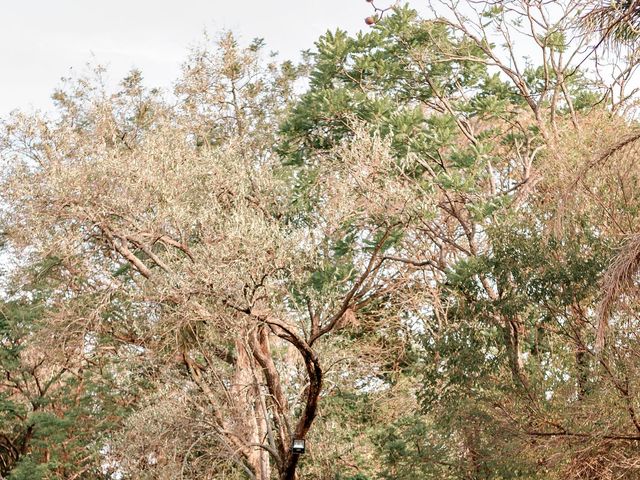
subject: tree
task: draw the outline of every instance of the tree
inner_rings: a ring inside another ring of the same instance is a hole
[[[428,19],[407,7],[378,10],[375,25],[364,34],[326,33],[309,58],[309,88],[296,98],[295,82],[306,67],[262,61],[260,40],[242,49],[230,34],[220,37],[217,52],[196,48],[185,65],[172,102],[143,86],[140,72],[133,72],[112,95],[96,79],[83,79],[56,93],[57,117],[16,114],[4,124],[3,157],[11,165],[2,180],[3,227],[9,247],[24,257],[12,278],[17,300],[29,299],[30,268],[54,258],[56,281],[44,297],[42,326],[77,349],[73,361],[90,371],[98,385],[125,382],[131,402],[118,418],[120,427],[85,432],[94,442],[93,472],[135,478],[310,478],[364,480],[368,478],[577,479],[637,477],[637,360],[635,281],[637,240],[615,257],[628,235],[637,230],[639,171],[631,161],[638,137],[632,115],[634,56],[623,57],[611,75],[604,72],[598,44],[581,33],[579,2],[432,2]],[[29,469],[48,468],[37,452],[55,451],[30,442]],[[290,451],[293,438],[308,439],[308,454],[301,458]],[[95,418],[89,412],[70,409],[58,417]],[[31,425],[14,418],[18,433]],[[530,58],[519,56],[522,41]],[[47,359],[54,372],[60,359]]]
[[[16,156],[5,182],[3,198],[12,214],[6,226],[11,245],[37,261],[54,250],[63,276],[85,279],[71,282],[47,300],[65,312],[64,324],[57,324],[70,339],[91,336],[119,339],[130,350],[153,358],[158,374],[152,396],[162,395],[159,405],[142,406],[129,421],[136,435],[125,435],[128,451],[118,451],[118,441],[111,442],[109,455],[131,476],[174,476],[189,470],[191,478],[206,478],[224,458],[251,478],[270,479],[272,467],[282,479],[294,479],[299,457],[290,451],[293,438],[305,439],[316,416],[331,349],[322,345],[324,337],[350,324],[359,308],[385,299],[405,282],[399,269],[383,270],[384,255],[407,221],[400,205],[396,218],[373,218],[360,212],[369,191],[347,190],[346,184],[356,187],[363,174],[353,170],[356,161],[366,163],[363,151],[375,151],[378,165],[387,148],[380,140],[346,147],[331,154],[354,159],[347,167],[322,171],[314,198],[317,208],[304,215],[287,201],[290,191],[285,170],[271,150],[280,108],[285,108],[295,70],[291,65],[260,67],[258,43],[241,50],[229,35],[219,42],[221,53],[195,52],[175,90],[181,100],[176,108],[164,103],[156,92],[143,90],[137,72],[124,80],[121,91],[110,96],[82,81],[72,93],[55,94],[62,111],[56,121],[16,115],[7,126],[6,144]],[[361,233],[345,255],[343,232],[356,223]],[[26,137],[39,141],[20,144]]]
[[[351,38],[340,32],[324,36],[318,44],[311,86],[284,127],[284,153],[310,177],[317,168],[313,153],[354,137],[349,120],[355,116],[373,132],[382,132],[407,177],[428,192],[435,212],[403,234],[412,240],[395,245],[394,259],[413,265],[421,275],[422,296],[404,304],[410,314],[423,321],[423,388],[418,387],[426,419],[385,417],[388,426],[376,442],[383,450],[389,478],[425,476],[461,478],[550,478],[554,475],[588,479],[633,472],[634,411],[626,355],[618,351],[615,364],[598,357],[595,347],[595,312],[600,293],[598,282],[625,230],[618,221],[602,219],[603,212],[626,211],[635,199],[618,195],[636,181],[632,170],[590,170],[601,163],[593,155],[605,145],[627,145],[634,136],[622,115],[633,100],[624,89],[637,64],[631,56],[619,62],[620,75],[590,77],[581,65],[601,66],[595,45],[582,36],[573,37],[580,13],[575,2],[555,2],[553,6],[525,2],[473,3],[432,2],[433,19],[423,21],[410,9],[396,9],[367,33]],[[414,451],[417,436],[403,425],[415,421],[427,425],[432,435]],[[519,60],[515,41],[525,42],[540,66]],[[610,425],[602,439],[602,424]],[[599,107],[607,100],[609,112]],[[607,398],[621,403],[613,408]]]
[[[0,384],[0,414],[2,419],[0,431],[0,475],[10,479],[103,478],[101,452],[108,443],[109,436],[120,428],[144,382],[144,375],[128,380],[120,377],[126,363],[126,355],[121,355],[117,362],[102,350],[105,346],[95,338],[65,339],[60,332],[50,328],[50,321],[61,312],[49,306],[48,301],[53,290],[60,287],[61,279],[56,277],[57,263],[56,258],[47,258],[44,263],[31,266],[28,272],[29,283],[17,291],[9,292],[13,299],[3,301],[0,307],[0,336],[3,348],[0,357],[0,370],[3,380]]]

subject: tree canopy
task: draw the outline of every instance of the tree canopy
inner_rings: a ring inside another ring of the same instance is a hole
[[[428,13],[420,14],[410,6],[375,5],[370,29],[351,35],[341,31],[326,32],[300,65],[266,54],[262,39],[244,45],[228,32],[191,50],[171,96],[145,85],[142,72],[132,70],[115,91],[105,88],[100,67],[90,76],[67,80],[54,94],[54,113],[14,113],[2,121],[0,211],[4,265],[0,317],[0,478],[15,479],[436,479],[632,479],[640,474],[639,365],[637,273],[640,268],[640,169],[634,157],[640,148],[634,82],[636,45],[611,22],[636,10],[612,4],[588,10],[582,1],[524,2],[428,2]],[[304,455],[293,452],[293,440],[307,440]]]

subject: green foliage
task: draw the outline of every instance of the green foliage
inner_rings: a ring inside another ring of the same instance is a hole
[[[219,40],[220,54],[198,49],[185,65],[185,77],[176,85],[177,109],[164,103],[156,90],[145,91],[141,72],[132,71],[109,102],[90,103],[94,90],[55,93],[63,128],[49,123],[73,159],[77,145],[89,141],[87,158],[104,149],[103,163],[120,167],[167,155],[169,163],[146,164],[151,181],[127,184],[130,193],[144,195],[171,176],[157,171],[199,171],[192,184],[167,183],[165,196],[142,209],[89,187],[85,206],[69,205],[65,192],[50,202],[50,191],[84,173],[81,168],[42,187],[36,204],[28,187],[17,189],[16,212],[45,211],[38,241],[51,248],[20,272],[24,276],[0,305],[0,477],[14,479],[101,478],[105,452],[129,434],[136,451],[122,456],[142,479],[162,475],[218,475],[263,467],[251,450],[268,441],[273,475],[311,389],[309,365],[317,360],[323,373],[318,415],[308,417],[311,453],[300,460],[300,477],[342,480],[404,479],[547,480],[562,478],[599,478],[612,457],[636,466],[638,369],[637,306],[631,293],[608,325],[616,342],[602,353],[594,348],[601,283],[622,235],[634,231],[640,206],[633,196],[640,184],[632,160],[593,181],[586,170],[609,167],[610,158],[592,159],[602,127],[615,129],[614,114],[595,110],[605,97],[584,72],[528,63],[524,68],[499,66],[500,49],[486,37],[475,38],[439,19],[424,20],[408,6],[394,8],[369,30],[352,35],[340,30],[322,35],[305,65],[256,62],[265,42],[258,38],[244,50],[229,33]],[[560,24],[531,39],[544,46],[546,63],[569,52],[571,40]],[[508,19],[510,1],[484,7],[480,27],[521,28],[524,19]],[[583,191],[589,208],[563,213],[556,186]],[[51,218],[57,228],[85,222],[67,247],[81,258],[55,251],[67,238],[47,236]],[[219,154],[248,163],[228,179],[212,168]],[[309,68],[308,89],[296,100],[294,83]],[[136,163],[115,181],[116,189],[137,175]],[[202,204],[215,184],[214,209]],[[101,129],[117,131],[92,144]],[[31,154],[47,157],[40,142]],[[620,12],[609,7],[600,22]],[[106,224],[118,227],[117,237],[107,233]],[[573,169],[587,166],[574,183]],[[84,179],[93,182],[103,177],[95,172]],[[175,137],[162,137],[162,128],[171,129]],[[105,118],[90,116],[105,109]]]
[[[424,416],[408,415],[401,418],[392,424],[382,428],[380,433],[376,437],[376,443],[383,455],[383,463],[385,467],[380,477],[384,479],[397,479],[406,480],[418,478],[429,479],[454,479],[457,469],[445,445],[438,443],[437,435],[433,425],[426,424]]]
[[[50,477],[51,470],[55,470],[55,464],[44,464],[36,462],[31,457],[26,457],[21,460],[11,472],[7,478],[10,480],[44,480]]]
[[[0,337],[3,347],[0,351],[0,373],[6,381],[0,392],[0,435],[4,440],[0,446],[0,473],[10,479],[43,479],[66,478],[76,472],[99,472],[100,451],[104,446],[109,433],[118,428],[122,419],[131,411],[125,402],[132,392],[119,386],[121,382],[106,362],[100,361],[101,369],[92,369],[90,365],[74,364],[68,360],[62,363],[56,359],[55,350],[58,346],[48,346],[49,351],[37,352],[35,359],[31,339],[46,336],[46,320],[49,313],[46,306],[46,290],[35,287],[29,300],[6,301],[0,305]],[[52,268],[59,263],[52,261],[34,269],[37,285],[52,285]]]
[[[425,117],[422,108],[436,95],[449,94],[461,84],[466,89],[480,89],[488,81],[496,87],[499,82],[495,76],[490,77],[480,63],[468,61],[437,61],[444,53],[461,56],[482,56],[480,50],[470,42],[454,38],[442,24],[419,19],[416,12],[406,7],[395,9],[393,14],[379,23],[369,32],[350,37],[343,31],[329,32],[318,40],[311,77],[310,89],[304,94],[283,126],[284,141],[281,145],[281,151],[288,161],[298,165],[309,162],[310,153],[329,149],[345,138],[350,138],[352,132],[351,123],[356,119],[370,125],[370,129],[392,137],[392,146],[399,157],[411,152],[432,152],[437,146],[448,143],[456,127],[447,115]]]

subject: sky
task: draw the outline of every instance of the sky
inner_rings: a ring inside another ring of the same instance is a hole
[[[301,50],[312,48],[315,40],[328,29],[342,28],[352,33],[364,27],[364,18],[372,12],[366,0],[224,0],[22,0],[3,2],[0,18],[0,118],[14,110],[51,109],[50,95],[63,77],[78,75],[86,71],[86,63],[107,65],[111,81],[117,81],[134,67],[141,69],[147,86],[169,88],[178,74],[180,65],[185,58],[189,47],[202,39],[205,30],[212,36],[223,30],[231,30],[247,43],[256,36],[264,38],[270,50],[278,51],[282,58],[295,59]]]

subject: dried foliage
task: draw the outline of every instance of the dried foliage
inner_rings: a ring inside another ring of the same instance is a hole
[[[585,29],[590,33],[598,35],[602,41],[609,46],[634,43],[638,38],[640,23],[640,2],[633,0],[613,1],[584,2],[589,10],[583,15],[582,19]],[[590,4],[596,4],[594,7]]]
[[[10,382],[0,384],[0,397],[23,409],[0,434],[0,474],[46,465],[48,478],[79,478],[302,479],[557,479],[636,478],[640,433],[636,279],[640,267],[638,135],[632,79],[636,57],[626,56],[609,79],[596,42],[579,33],[581,1],[556,2],[428,2],[434,13],[427,21],[408,8],[373,6],[378,16],[369,33],[353,37],[338,31],[318,40],[307,90],[296,97],[296,82],[306,68],[264,59],[260,40],[242,49],[230,34],[219,37],[215,48],[196,47],[185,64],[170,102],[160,91],[145,89],[140,72],[131,72],[115,94],[103,89],[100,68],[93,77],[69,81],[55,96],[56,116],[14,114],[3,123],[2,232],[13,258],[8,305],[37,305],[39,319],[0,322],[1,340],[16,349],[0,363]],[[42,410],[62,420],[72,411],[77,422],[91,417],[104,419],[100,432],[65,430],[64,449],[32,442],[29,419]],[[540,66],[519,62],[515,40],[525,38]],[[42,382],[53,385],[45,408],[37,403]],[[293,438],[308,440],[305,457],[291,452]],[[85,370],[94,376],[71,394],[68,389]],[[77,437],[92,439],[91,456],[78,445]],[[610,21],[593,9],[589,22]],[[97,392],[110,387],[122,400]],[[52,455],[72,460],[53,465]],[[77,412],[74,402],[92,407]]]

